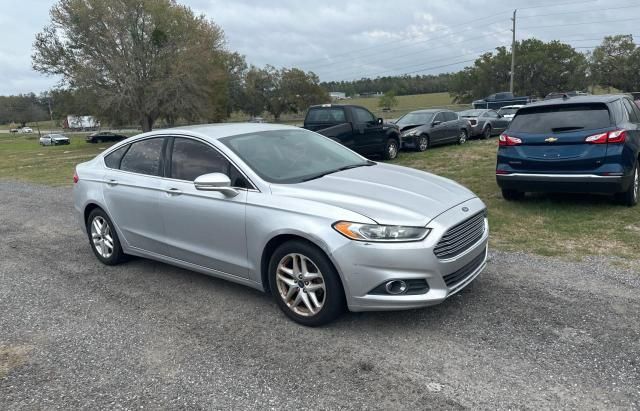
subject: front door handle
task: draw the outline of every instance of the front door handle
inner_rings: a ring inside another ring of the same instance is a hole
[[[178,195],[182,194],[182,191],[176,188],[172,188],[165,190],[168,194],[173,195]]]
[[[114,179],[109,179],[108,181],[107,179],[107,184],[111,186],[114,186],[118,184],[118,181]]]

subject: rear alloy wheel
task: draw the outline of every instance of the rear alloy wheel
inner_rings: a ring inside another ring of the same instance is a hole
[[[418,137],[416,144],[416,150],[420,152],[422,152],[426,151],[429,147],[429,140],[427,136],[422,135]]]
[[[103,210],[96,208],[90,214],[87,220],[87,231],[92,249],[97,258],[104,264],[109,265],[115,265],[119,263],[125,258],[115,229],[110,219]]]
[[[628,190],[622,193],[617,194],[617,198],[621,204],[631,207],[638,204],[639,196],[640,196],[639,165],[637,162],[633,171],[633,179]]]
[[[385,146],[385,151],[383,154],[385,160],[392,160],[396,158],[398,154],[398,144],[397,140],[393,138],[389,138]]]
[[[278,247],[271,258],[269,266],[269,284],[278,305],[287,316],[300,324],[308,326],[317,326],[325,324],[337,318],[344,310],[344,292],[336,270],[323,252],[312,245],[302,241],[293,240],[285,243]]]
[[[458,141],[456,142],[460,145],[464,144],[467,140],[467,131],[465,130],[460,130],[460,132],[458,136]]]
[[[492,133],[492,129],[490,125],[487,125],[483,131],[482,135],[482,139],[487,139],[491,137]]]
[[[520,191],[509,189],[502,189],[502,195],[505,200],[510,201],[515,201],[520,200],[524,198],[525,193]]]

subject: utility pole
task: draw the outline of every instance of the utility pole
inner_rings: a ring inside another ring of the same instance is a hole
[[[517,9],[513,10],[512,25],[512,45],[511,49],[512,57],[511,61],[510,82],[510,92],[513,93],[514,89],[514,77],[515,63],[515,59],[516,25],[516,15]]]

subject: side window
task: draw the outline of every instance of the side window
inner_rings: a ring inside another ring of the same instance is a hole
[[[120,166],[122,158],[130,146],[126,145],[118,149],[105,156],[104,160],[105,164],[108,168],[116,169],[120,169]]]
[[[492,110],[487,112],[487,117],[493,118],[497,118],[498,116],[496,111],[495,111]]]
[[[640,123],[640,108],[638,104],[639,100],[632,102],[632,106],[633,112],[634,112],[639,123]]]
[[[354,109],[356,119],[358,123],[367,123],[375,121],[375,117],[368,111],[362,108],[356,107]]]
[[[458,117],[456,113],[452,112],[446,112],[447,121],[454,121],[458,120]]]
[[[496,100],[496,94],[491,94],[493,95],[489,95],[486,99],[487,101],[491,101]]]
[[[127,171],[156,176],[161,175],[161,169],[160,165],[164,140],[164,138],[151,138],[131,144],[129,149],[121,160],[120,170]]]
[[[433,120],[433,122],[437,122],[437,121],[441,122],[445,122],[446,120],[443,112],[438,112],[440,113],[437,113]]]
[[[222,173],[230,177],[232,187],[250,188],[248,184],[242,175],[225,157],[212,147],[206,144],[191,139],[176,137],[174,140],[171,161],[171,168],[170,177],[175,179],[193,181],[199,176],[210,173]]]
[[[640,121],[637,117],[636,112],[633,107],[634,105],[627,99],[622,99],[623,105],[624,105],[631,123],[632,122],[638,123]]]

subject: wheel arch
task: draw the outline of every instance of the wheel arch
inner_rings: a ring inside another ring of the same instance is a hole
[[[279,233],[271,238],[265,245],[263,248],[260,260],[260,277],[263,290],[268,293],[270,292],[269,277],[269,265],[271,257],[278,247],[288,241],[299,241],[304,242],[320,250],[327,258],[331,263],[338,274],[341,283],[346,292],[346,285],[342,277],[342,274],[325,247],[317,242],[302,235],[295,233]]]

